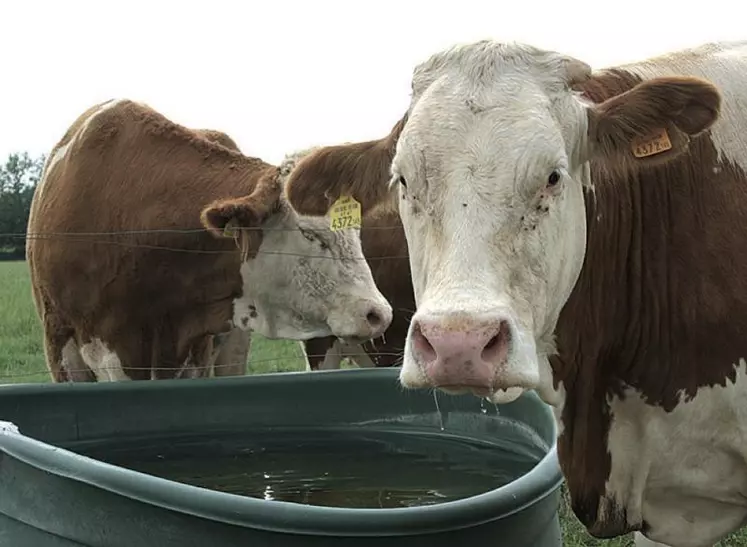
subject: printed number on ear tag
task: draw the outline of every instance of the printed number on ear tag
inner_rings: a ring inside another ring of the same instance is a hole
[[[648,135],[635,139],[632,144],[632,149],[633,153],[636,158],[644,158],[664,152],[671,149],[672,145],[667,132],[665,129],[659,129]]]
[[[338,199],[331,207],[329,211],[330,221],[330,227],[332,231],[337,231],[348,228],[360,228],[361,224],[361,208],[360,203],[350,196],[343,196]]]

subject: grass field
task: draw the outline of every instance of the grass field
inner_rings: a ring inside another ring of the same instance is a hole
[[[0,383],[35,382],[49,382],[49,377],[44,363],[41,328],[32,303],[27,267],[24,262],[0,262]],[[304,366],[299,345],[295,343],[264,340],[261,336],[254,336],[252,343],[252,350],[248,369],[251,374],[303,370]],[[564,544],[568,547],[628,547],[633,545],[631,538],[623,538],[607,541],[596,540],[588,535],[564,502],[560,510],[564,536]],[[747,547],[747,531],[719,543],[717,547]]]

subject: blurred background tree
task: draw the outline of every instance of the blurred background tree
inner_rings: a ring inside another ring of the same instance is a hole
[[[31,201],[37,184],[41,177],[46,158],[44,154],[34,159],[26,152],[10,154],[0,168],[0,259],[21,259],[25,257],[25,238]]]

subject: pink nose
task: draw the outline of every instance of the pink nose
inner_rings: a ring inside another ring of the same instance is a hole
[[[495,377],[508,357],[511,341],[511,329],[508,321],[499,317],[485,316],[477,318],[461,316],[452,318],[447,316],[425,317],[413,321],[412,335],[412,347],[418,361],[423,365],[426,376],[435,387],[467,388],[488,394],[494,391]]]

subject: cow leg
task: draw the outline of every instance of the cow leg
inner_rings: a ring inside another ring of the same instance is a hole
[[[299,347],[300,345],[302,355],[305,362],[305,370],[309,371],[316,370],[312,366],[308,355],[306,346],[307,342],[305,341],[298,341]]]
[[[647,538],[639,532],[634,532],[634,543],[635,547],[671,547],[664,544],[655,542]]]
[[[210,375],[213,359],[213,335],[205,335],[197,338],[191,345],[188,356],[183,365],[175,377],[183,379],[193,379],[207,377]]]
[[[341,360],[346,357],[350,359],[360,368],[375,368],[375,364],[368,354],[363,346],[359,344],[340,343],[340,350]]]
[[[94,339],[80,347],[80,354],[84,362],[93,372],[99,382],[114,381],[130,381],[131,379],[125,372],[120,358],[117,353],[108,348],[104,343],[97,339]]]
[[[220,335],[221,339],[217,341],[219,345],[213,368],[215,377],[230,376],[241,376],[246,375],[246,368],[251,348],[251,333],[242,330],[237,328],[233,328],[226,334]]]
[[[59,336],[51,334],[45,328],[44,341],[44,349],[46,365],[52,381],[57,383],[70,381],[67,371],[63,365],[63,353],[64,343],[61,343]]]
[[[97,382],[96,377],[91,369],[85,363],[81,355],[77,344],[75,340],[71,338],[67,342],[63,348],[61,353],[62,361],[61,359],[62,368],[66,373],[70,381],[75,382]]]
[[[331,337],[318,338],[312,339],[301,343],[306,360],[306,370],[322,370],[339,369],[341,359],[339,355],[339,349],[337,346],[337,338]]]
[[[341,367],[341,362],[343,358],[342,344],[339,340],[335,339],[330,347],[326,350],[324,359],[319,368],[321,370],[339,370]]]
[[[66,382],[70,380],[68,373],[63,363],[64,358],[63,351],[68,342],[73,339],[74,331],[63,326],[55,314],[48,313],[43,308],[41,312],[44,330],[43,343],[46,365],[53,382]]]

